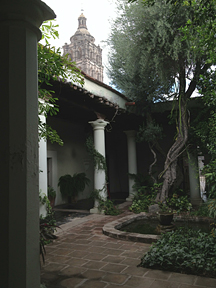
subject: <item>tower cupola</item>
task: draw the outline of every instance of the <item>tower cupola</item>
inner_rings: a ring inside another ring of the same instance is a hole
[[[82,28],[87,29],[86,22],[87,18],[85,17],[83,13],[82,12],[78,19],[78,29]]]

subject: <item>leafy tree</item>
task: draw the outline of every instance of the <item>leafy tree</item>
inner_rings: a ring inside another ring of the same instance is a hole
[[[184,5],[186,7],[192,7],[193,11],[192,17],[188,19],[187,24],[179,29],[183,33],[183,39],[187,39],[191,42],[193,50],[202,55],[206,58],[205,62],[209,64],[215,64],[216,62],[216,23],[216,4],[215,0],[189,0],[167,0],[166,2],[171,4],[176,11],[180,6]],[[215,67],[211,66],[205,74],[201,75],[198,84],[198,88],[203,101],[204,109],[197,117],[195,124],[197,125],[192,125],[193,130],[201,141],[202,151],[207,149],[213,163],[216,158],[216,146],[215,142],[216,134],[216,116],[215,112],[216,104],[216,93],[215,89],[216,85],[216,78]],[[143,0],[144,5],[155,5],[155,0]],[[195,38],[200,40],[194,45]],[[128,2],[133,2],[137,0],[132,0]]]
[[[59,110],[58,106],[56,103],[58,99],[55,95],[55,92],[52,88],[53,82],[60,79],[63,81],[67,80],[78,84],[83,85],[83,78],[79,70],[76,66],[75,62],[71,62],[67,55],[63,56],[61,55],[60,48],[57,49],[49,44],[49,40],[52,36],[55,40],[59,35],[56,29],[59,25],[55,25],[53,21],[45,21],[41,27],[42,37],[45,41],[45,46],[38,42],[38,79],[39,83],[38,87],[39,91],[38,95],[39,99],[39,115],[43,114],[47,117],[49,115],[56,115]],[[56,131],[51,127],[47,124],[42,123],[39,117],[39,138],[49,139],[51,143],[56,142],[61,145],[63,145],[63,142]]]
[[[179,5],[177,10],[174,5],[165,1],[154,1],[154,5],[148,7],[143,5],[143,1],[138,1],[130,4],[122,0],[119,5],[119,15],[112,25],[112,30],[108,42],[112,48],[109,58],[109,75],[117,88],[122,90],[128,97],[146,105],[148,111],[151,111],[151,107],[154,102],[163,100],[165,95],[172,98],[175,105],[178,111],[177,122],[177,135],[174,142],[167,153],[164,166],[164,170],[161,174],[163,177],[163,183],[161,191],[157,196],[157,201],[164,201],[166,198],[176,179],[176,170],[178,157],[184,149],[188,139],[188,127],[189,123],[188,104],[193,93],[197,86],[201,74],[204,76],[210,65],[205,62],[208,55],[199,53],[193,46],[196,46],[199,40],[196,36],[192,39],[186,38],[182,40],[184,35],[180,28],[185,26],[188,21],[194,14],[194,6]]]

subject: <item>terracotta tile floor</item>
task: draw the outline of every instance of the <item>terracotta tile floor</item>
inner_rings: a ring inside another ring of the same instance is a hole
[[[46,263],[42,266],[41,273],[41,281],[49,288],[108,288],[126,287],[143,288],[216,288],[216,279],[155,270],[148,269],[136,266],[140,263],[140,258],[148,251],[150,244],[132,242],[114,239],[102,234],[102,227],[107,223],[130,213],[125,211],[122,215],[114,216],[97,215],[93,214],[82,218],[75,218],[69,223],[62,225],[58,233],[58,238],[53,244],[46,246]]]

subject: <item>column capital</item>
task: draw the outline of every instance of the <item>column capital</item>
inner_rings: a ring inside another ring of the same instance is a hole
[[[87,122],[92,126],[94,130],[104,130],[104,129],[109,122],[106,121],[101,119],[96,119],[98,120]]]
[[[35,30],[37,34],[38,40],[41,38],[41,33],[39,29],[38,29],[45,20],[54,19],[56,16],[53,10],[43,2],[39,0],[8,0],[1,4],[0,17],[1,26],[3,22],[5,26],[6,25],[10,25],[13,23],[17,25],[23,25],[21,26],[27,25],[30,29]]]
[[[135,137],[137,133],[137,131],[135,130],[126,130],[128,131],[124,131],[124,132],[127,136],[128,137]]]

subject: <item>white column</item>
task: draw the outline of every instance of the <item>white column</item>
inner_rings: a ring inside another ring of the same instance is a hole
[[[190,153],[188,157],[189,173],[190,191],[190,196],[191,204],[194,206],[199,206],[202,202],[201,196],[200,193],[199,177],[198,158],[196,154]]]
[[[41,193],[47,195],[47,142],[46,140],[42,138],[39,143],[39,191],[41,191]],[[40,210],[39,214],[45,216],[46,216],[47,212],[46,209],[46,205],[40,205]],[[43,115],[39,115],[40,119],[42,123],[46,123],[46,117]]]
[[[92,125],[94,132],[94,144],[95,148],[99,153],[105,157],[105,132],[104,130],[106,126],[109,122],[107,122],[101,119],[98,119],[95,121],[88,122]],[[94,189],[98,190],[100,191],[100,195],[103,200],[107,200],[107,195],[106,178],[105,171],[102,169],[97,169],[97,167],[96,166],[94,173]],[[98,206],[98,202],[99,201],[95,200],[94,208],[90,210],[90,213],[99,213]]]
[[[127,136],[128,150],[128,173],[133,174],[137,174],[137,166],[136,147],[136,143],[135,139],[136,135],[136,131],[132,130],[128,130],[130,131],[124,131]],[[131,202],[135,193],[135,192],[133,188],[134,183],[134,179],[132,179],[129,175],[129,196],[126,200]]]
[[[43,20],[54,18],[55,15],[51,9],[40,1],[26,0],[2,0],[0,3],[0,33],[2,41],[0,48],[0,76],[1,98],[4,100],[0,106],[0,133],[1,137],[0,146],[0,176],[1,190],[0,212],[2,237],[0,237],[1,257],[1,272],[0,287],[11,288],[39,288],[40,284],[39,239],[39,213],[38,182],[38,94],[37,59],[37,42],[40,37],[39,27]]]

